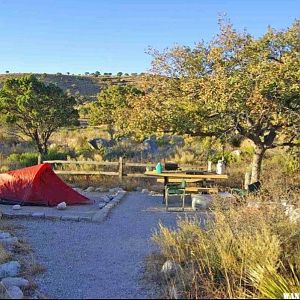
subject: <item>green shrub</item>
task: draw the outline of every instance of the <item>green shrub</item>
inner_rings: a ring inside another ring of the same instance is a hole
[[[27,167],[32,166],[37,164],[38,160],[38,153],[30,152],[26,152],[20,154],[16,153],[10,154],[7,159],[9,162],[13,163],[18,167]],[[66,160],[68,155],[69,155],[69,152],[65,152],[54,149],[49,149],[48,154],[43,156],[42,159],[45,160]]]
[[[224,159],[225,163],[228,163],[226,164],[233,162],[238,158],[229,151],[219,151],[209,155],[209,160],[210,160],[215,164],[219,163],[218,162],[218,160],[220,160]]]
[[[27,167],[32,166],[37,164],[38,160],[38,155],[37,153],[33,153],[30,152],[26,153],[21,153],[23,154],[14,153],[8,156],[8,161],[12,163],[15,163],[17,167]]]

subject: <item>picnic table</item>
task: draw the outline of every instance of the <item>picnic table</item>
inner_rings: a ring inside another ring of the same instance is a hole
[[[146,170],[145,175],[151,177],[155,177],[159,179],[163,179],[164,189],[164,200],[165,198],[165,188],[168,184],[168,183],[172,181],[175,182],[179,182],[183,180],[184,180],[188,183],[189,182],[203,182],[213,180],[224,180],[228,179],[228,175],[226,174],[218,174],[210,172],[196,171],[192,172],[186,171],[163,171],[162,173],[158,173],[155,171],[147,171]],[[202,186],[200,187],[187,187],[186,190],[187,192],[191,192],[206,191],[210,192],[217,191],[217,189],[212,187],[208,187]]]

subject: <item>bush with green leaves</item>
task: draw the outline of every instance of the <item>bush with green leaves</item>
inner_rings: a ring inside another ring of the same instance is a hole
[[[10,163],[15,164],[16,167],[27,167],[32,166],[37,164],[38,160],[38,153],[30,152],[26,152],[24,153],[13,153],[9,155],[7,159]],[[69,152],[65,152],[58,150],[54,149],[50,149],[47,154],[42,157],[43,160],[66,160],[68,155],[70,154]]]

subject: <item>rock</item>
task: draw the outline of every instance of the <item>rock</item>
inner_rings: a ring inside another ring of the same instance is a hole
[[[142,193],[144,194],[148,193],[148,189],[142,189]]]
[[[106,203],[100,202],[98,205],[99,209],[101,209],[106,206]]]
[[[76,188],[73,188],[73,190],[79,193],[83,191],[82,190],[81,188],[74,187]]]
[[[252,208],[258,208],[256,209],[260,208],[261,204],[260,202],[254,201],[250,201],[247,203],[247,207]]]
[[[19,262],[15,261],[11,261],[7,263],[5,263],[0,265],[0,277],[1,279],[7,277],[15,277],[19,274],[21,266]]]
[[[231,153],[231,154],[236,156],[240,156],[242,152],[241,150],[233,150]]]
[[[156,194],[158,193],[154,191],[150,191],[149,194],[149,195],[154,196],[158,195]]]
[[[22,288],[28,287],[29,285],[29,281],[23,278],[19,277],[9,277],[2,279],[1,283],[7,288],[11,286],[16,286]]]
[[[300,218],[300,210],[299,208],[295,209],[291,209],[291,208],[287,210],[286,209],[286,214],[292,222],[297,222]]]
[[[11,237],[11,234],[7,232],[0,232],[0,241],[2,239],[6,239]]]
[[[94,192],[95,190],[95,188],[91,186],[89,187],[84,191],[89,193],[90,192]]]
[[[153,154],[153,155],[157,153],[158,152],[158,148],[157,141],[155,136],[151,136],[151,137],[143,141],[144,150],[146,153],[147,154]]]
[[[162,267],[161,271],[164,275],[169,276],[175,276],[176,274],[180,269],[180,265],[174,261],[168,260],[167,260]]]
[[[10,287],[6,289],[6,294],[9,300],[10,299],[23,299],[24,296],[22,291],[19,287],[15,286],[10,286]]]
[[[136,187],[136,189],[134,190],[141,192],[142,191],[142,187]]]
[[[0,240],[0,244],[4,245],[5,246],[10,246],[15,245],[18,241],[19,240],[15,237],[10,237],[8,238],[2,239]]]
[[[19,205],[15,205],[11,208],[14,210],[21,210],[21,206]]]
[[[89,141],[88,142],[92,149],[100,150],[103,149],[113,146],[113,141],[111,141],[101,138],[96,138],[94,139],[93,139]]]
[[[65,210],[67,208],[67,204],[64,202],[62,202],[58,204],[57,207],[58,210]]]
[[[96,192],[106,192],[109,190],[107,188],[103,187],[98,187],[100,188],[96,188],[95,191]]]
[[[122,188],[118,187],[114,188],[109,189],[109,193],[116,193],[120,191],[120,190],[124,190]]]
[[[106,203],[110,202],[114,197],[111,195],[106,195],[102,197],[102,200]]]

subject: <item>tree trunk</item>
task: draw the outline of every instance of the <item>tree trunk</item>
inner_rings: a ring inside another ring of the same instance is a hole
[[[113,141],[114,141],[114,137],[115,131],[111,126],[108,126],[108,130],[107,130],[110,136],[110,140]]]
[[[253,157],[252,163],[251,180],[251,184],[260,180],[261,172],[262,161],[266,150],[261,146],[256,145],[255,147],[255,151]]]
[[[38,151],[42,156],[48,153],[48,150],[47,143],[42,143],[38,140],[35,140],[37,149]]]

